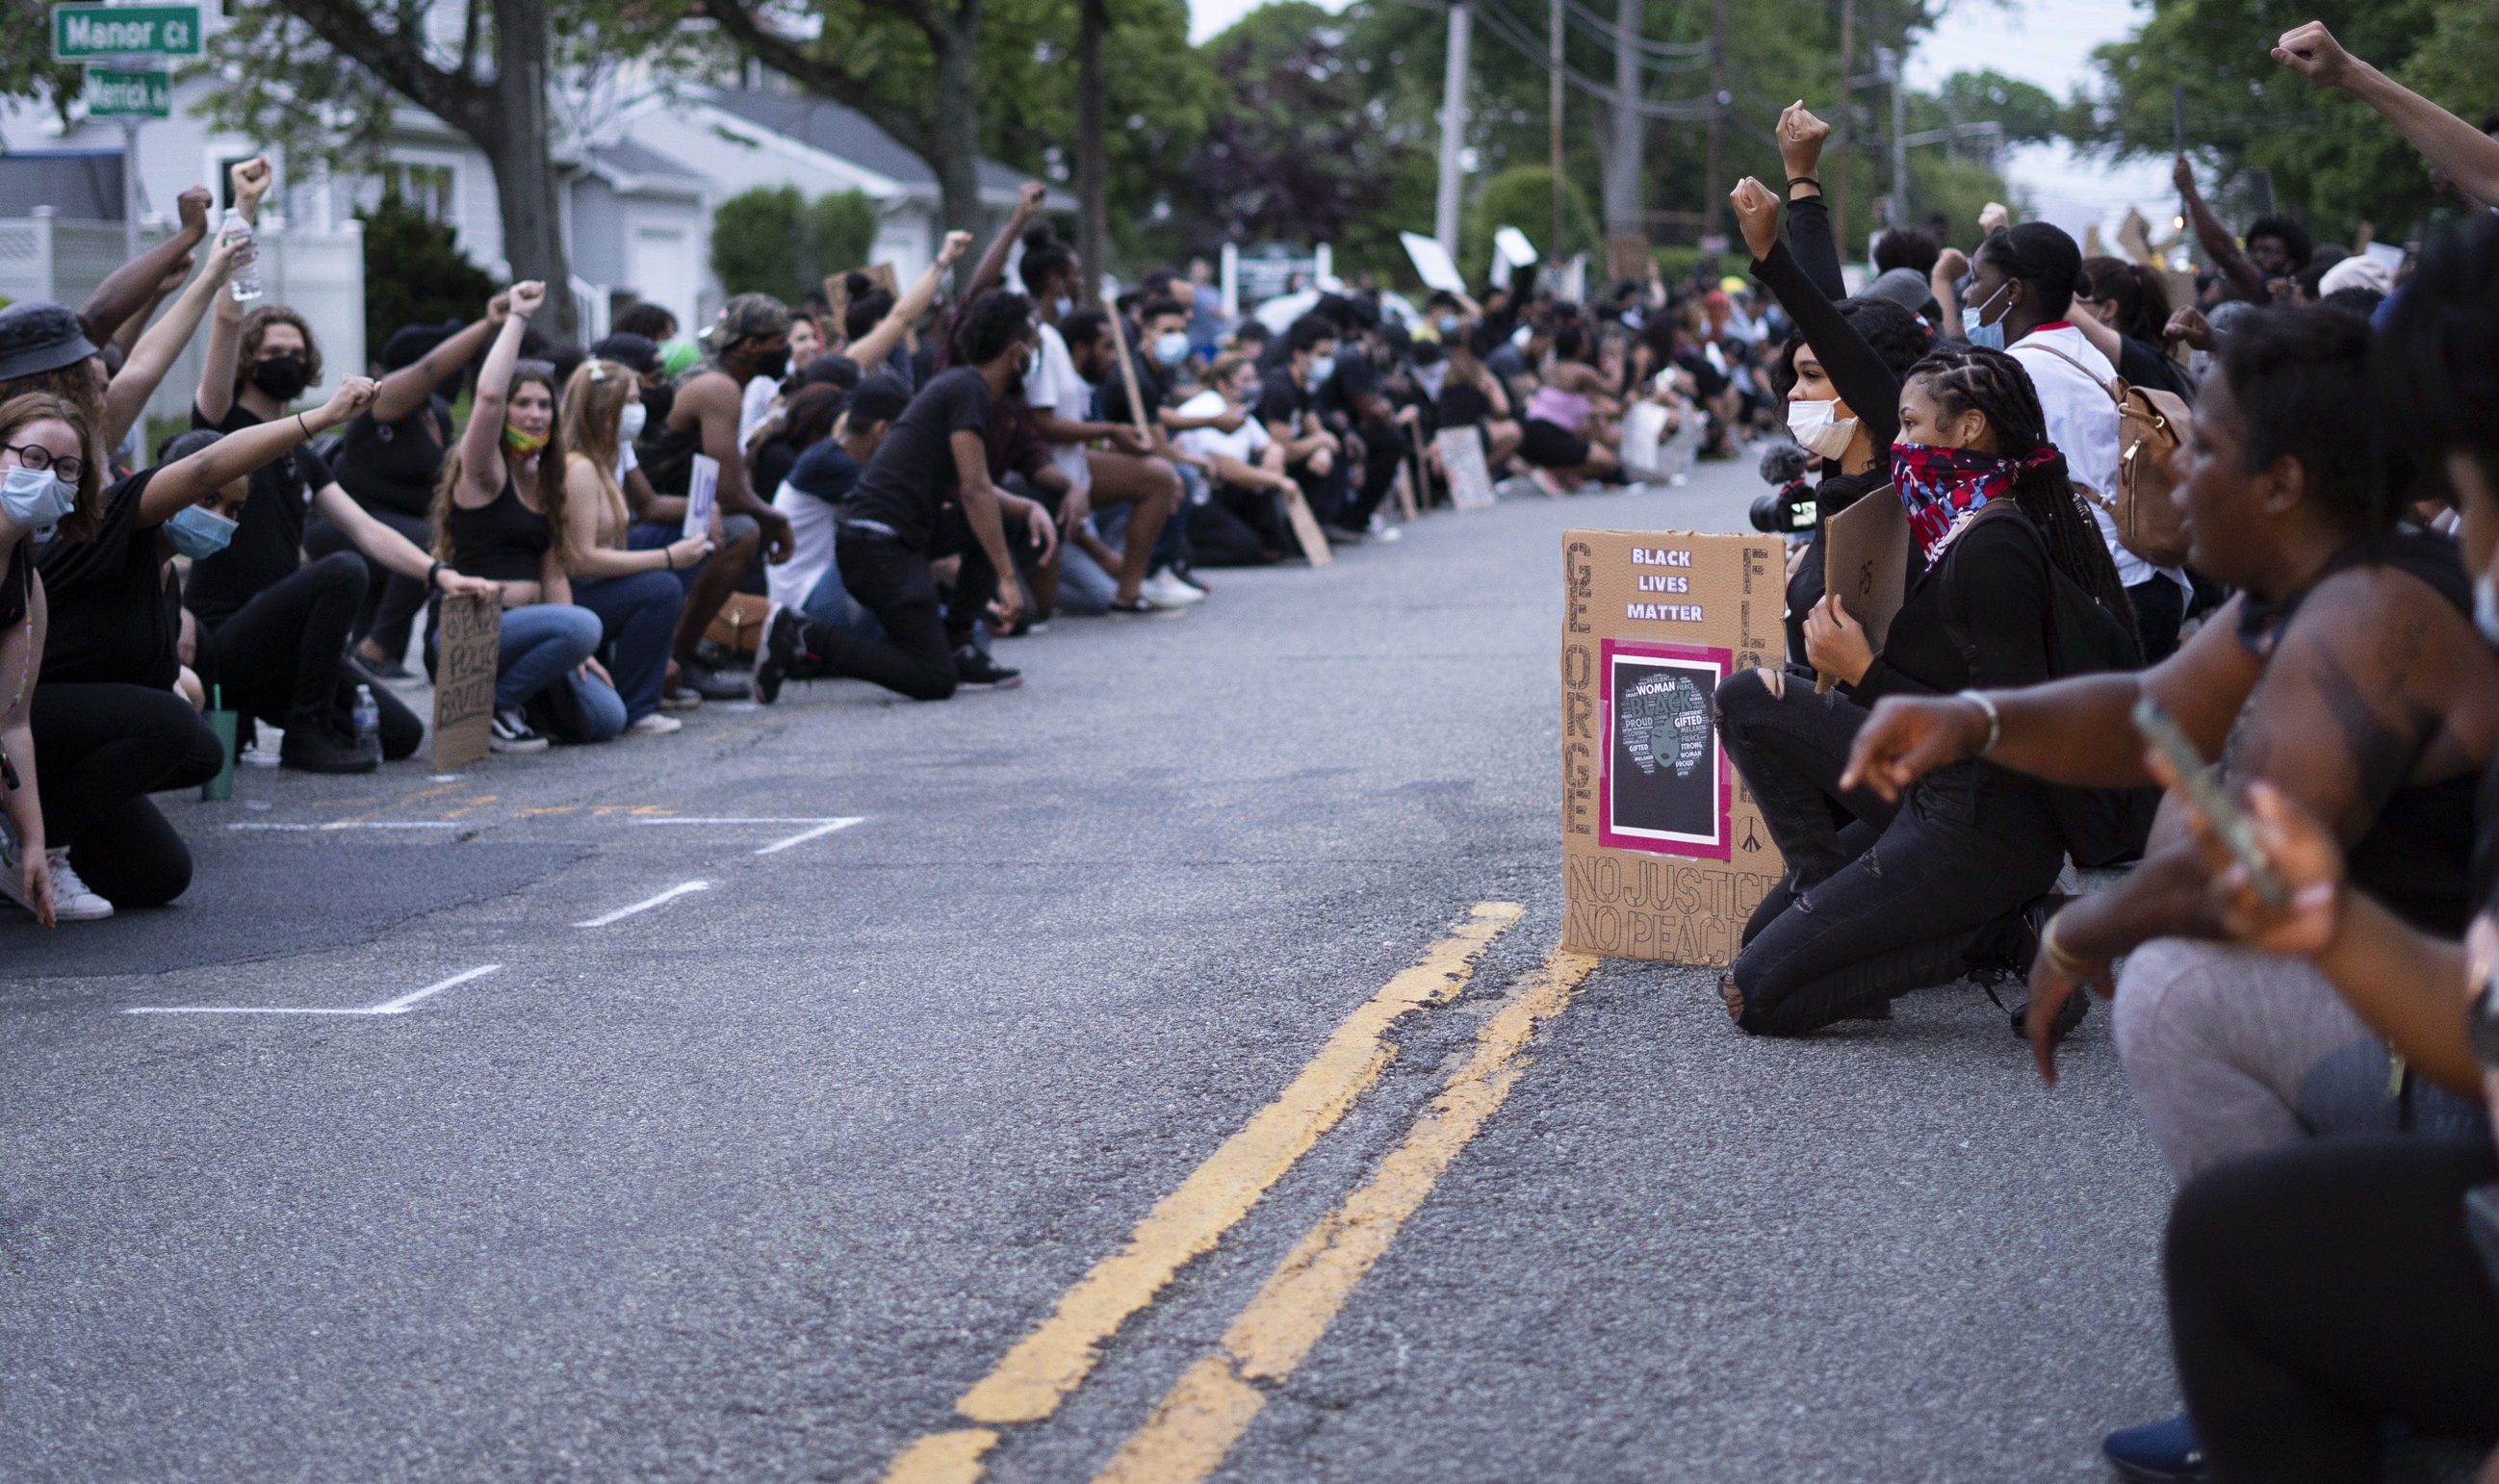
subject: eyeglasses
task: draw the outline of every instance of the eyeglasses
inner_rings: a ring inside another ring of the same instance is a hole
[[[22,467],[40,470],[50,470],[64,482],[75,484],[81,482],[85,467],[84,461],[78,456],[55,457],[49,449],[39,443],[19,446],[0,445],[0,450],[15,454]]]

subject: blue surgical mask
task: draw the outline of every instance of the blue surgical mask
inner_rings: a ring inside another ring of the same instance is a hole
[[[14,523],[31,530],[48,530],[75,508],[78,488],[57,478],[49,470],[18,466],[8,468],[0,481],[0,507]]]
[[[1325,382],[1333,375],[1336,364],[1334,356],[1322,356],[1313,358],[1308,371],[1308,379],[1314,385]]]
[[[1182,332],[1167,332],[1157,337],[1153,342],[1152,353],[1156,362],[1165,367],[1178,366],[1186,356],[1189,348],[1187,336]]]
[[[1438,333],[1444,339],[1454,336],[1458,331],[1461,321],[1457,315],[1443,315],[1435,322]]]
[[[2005,343],[2004,330],[2000,319],[1995,324],[1982,323],[1985,310],[2010,288],[2008,283],[2003,285],[1984,303],[1975,306],[1964,306],[1962,313],[1964,338],[1973,347],[2002,350]]]
[[[2486,640],[2494,645],[2499,645],[2499,579],[2486,572],[2476,579],[2474,617],[2476,627]]]
[[[1062,318],[1072,312],[1074,306],[1073,300],[1068,296],[1062,295],[1056,297],[1053,303],[1054,311],[1055,315]]]
[[[166,520],[163,529],[167,539],[177,552],[195,561],[214,555],[228,546],[237,529],[237,522],[198,505],[183,507]]]

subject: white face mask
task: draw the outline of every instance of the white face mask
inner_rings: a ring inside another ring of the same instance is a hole
[[[52,526],[75,507],[78,488],[61,480],[49,470],[15,465],[0,479],[0,506],[14,523],[47,536]]]
[[[622,439],[630,441],[637,438],[646,426],[647,418],[647,407],[637,400],[625,404],[620,413],[619,433]]]
[[[1307,379],[1313,385],[1323,383],[1333,375],[1337,362],[1333,356],[1314,357],[1309,366]]]
[[[1842,419],[1834,417],[1837,402],[1791,400],[1787,408],[1787,423],[1792,436],[1809,452],[1820,458],[1834,459],[1842,455],[1859,430],[1859,419],[1853,417]]]
[[[2487,571],[2476,578],[2474,622],[2478,629],[2488,642],[2499,646],[2499,578]]]

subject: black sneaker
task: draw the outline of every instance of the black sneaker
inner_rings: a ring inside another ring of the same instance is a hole
[[[958,688],[1013,689],[1022,685],[1021,670],[998,665],[992,658],[968,643],[955,653],[954,660]]]
[[[351,648],[344,657],[345,664],[355,678],[367,683],[397,687],[411,684],[417,678],[397,659],[372,660]]]
[[[497,709],[490,726],[490,750],[497,753],[532,753],[545,751],[550,745],[548,739],[530,725],[522,708]]]
[[[2210,1471],[2191,1421],[2183,1415],[2165,1421],[2111,1432],[2103,1440],[2103,1455],[2119,1477],[2132,1484],[2190,1484],[2210,1478]]]
[[[358,739],[339,733],[327,726],[307,720],[284,730],[279,752],[280,766],[319,774],[358,774],[375,771],[382,760],[377,739]]]
[[[751,688],[748,680],[720,673],[700,663],[680,661],[680,679],[682,687],[693,690],[704,700],[737,700],[747,698]]]
[[[797,671],[811,658],[804,639],[805,619],[797,610],[784,607],[776,613],[760,651],[752,681],[752,696],[758,703],[769,705],[776,701],[784,681]]]

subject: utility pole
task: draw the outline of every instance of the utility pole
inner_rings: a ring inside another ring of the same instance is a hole
[[[1712,99],[1717,111],[1710,115],[1707,129],[1704,171],[1705,235],[1718,236],[1723,230],[1727,189],[1724,178],[1724,112],[1730,101],[1727,86],[1730,24],[1728,0],[1713,0],[1713,34],[1711,51],[1711,80]]]
[[[1549,52],[1549,160],[1551,182],[1551,240],[1544,256],[1558,264],[1564,255],[1565,204],[1563,166],[1564,137],[1564,0],[1551,0]]]
[[[1466,0],[1455,0],[1449,11],[1435,224],[1435,236],[1454,262],[1459,249],[1459,221],[1461,199],[1461,160],[1465,131],[1472,11]]]
[[[1831,199],[1832,226],[1835,242],[1840,244],[1842,261],[1847,260],[1848,227],[1848,168],[1853,128],[1853,105],[1851,81],[1854,68],[1854,53],[1856,0],[1842,0],[1839,67],[1839,107],[1834,136],[1824,156],[1826,177],[1824,191]]]
[[[1878,65],[1889,86],[1891,107],[1890,149],[1891,155],[1891,190],[1886,209],[1886,225],[1903,225],[1908,220],[1909,189],[1905,137],[1905,100],[1902,60],[1898,50],[1890,47],[1877,49]]]
[[[1080,0],[1079,57],[1079,113],[1075,172],[1079,201],[1078,252],[1087,280],[1080,304],[1090,305],[1095,295],[1091,286],[1099,283],[1107,269],[1107,153],[1106,84],[1103,47],[1107,26],[1106,0]]]
[[[1643,19],[1643,0],[1617,0],[1615,28],[1614,81],[1616,101],[1613,107],[1610,156],[1606,161],[1606,204],[1609,277],[1617,275],[1620,265],[1613,262],[1615,244],[1644,238],[1642,187],[1645,118],[1640,107],[1642,97],[1641,63],[1638,46]]]

